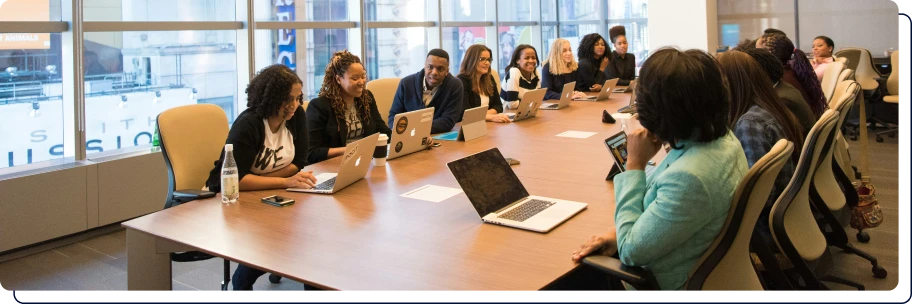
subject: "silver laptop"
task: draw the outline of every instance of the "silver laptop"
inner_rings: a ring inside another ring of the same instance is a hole
[[[628,93],[633,92],[633,91],[635,88],[635,81],[637,80],[631,80],[628,86],[621,88],[617,88],[612,92],[617,93]]]
[[[635,92],[636,84],[636,80],[632,80],[628,88],[630,88],[632,93],[631,94],[630,100],[628,105],[619,109],[618,112],[621,113],[627,113],[632,114],[637,113],[636,104],[636,96]]]
[[[457,139],[463,141],[467,141],[487,135],[487,129],[485,119],[488,109],[488,107],[483,105],[478,107],[465,110]]]
[[[616,79],[611,79],[606,81],[603,86],[601,90],[597,96],[588,96],[584,98],[574,99],[577,100],[588,100],[601,101],[608,100],[612,92],[615,88],[619,79],[615,78]]]
[[[507,113],[507,116],[514,122],[530,118],[535,117],[547,90],[546,88],[542,88],[534,90],[527,91],[523,96],[517,109],[514,113]]]
[[[570,82],[565,84],[562,91],[560,99],[558,103],[543,103],[540,108],[546,110],[555,110],[564,108],[570,106],[571,97],[573,94],[576,82]]]
[[[587,208],[588,204],[577,202],[529,195],[524,187],[503,156],[496,147],[488,150],[450,162],[447,165],[481,218],[484,222],[540,232],[547,232]]]
[[[389,147],[388,160],[393,159],[419,151],[426,149],[430,141],[431,128],[434,114],[434,107],[430,107],[424,109],[398,114],[394,116],[393,130]]]
[[[315,176],[317,180],[315,188],[288,188],[287,191],[314,193],[329,194],[336,193],[351,184],[363,178],[366,174],[370,166],[374,149],[379,137],[379,133],[375,133],[353,142],[347,145],[343,157],[338,173],[322,173]]]

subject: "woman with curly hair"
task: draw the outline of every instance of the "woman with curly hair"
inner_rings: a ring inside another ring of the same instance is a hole
[[[605,71],[609,61],[607,53],[610,50],[602,36],[596,33],[592,33],[583,37],[579,44],[577,52],[578,58],[578,80],[576,86],[576,90],[583,91],[599,92],[606,79]]]
[[[821,88],[820,83],[812,66],[804,52],[796,48],[791,40],[784,35],[774,34],[765,34],[761,39],[764,47],[769,50],[772,54],[778,58],[784,69],[783,80],[798,89],[812,110],[817,118],[826,110],[826,99]]]
[[[626,30],[624,26],[620,25],[610,28],[609,33],[610,40],[614,46],[615,50],[611,52],[610,63],[605,70],[606,79],[619,78],[617,85],[624,86],[628,86],[632,80],[636,78],[635,72],[636,64],[636,59],[634,55],[628,52],[628,42],[626,36]]]
[[[233,152],[238,169],[240,191],[293,188],[297,187],[313,187],[316,180],[311,171],[302,172],[301,168],[307,165],[308,137],[305,114],[301,107],[302,95],[302,80],[287,66],[277,64],[264,68],[253,78],[245,91],[247,95],[247,109],[240,114],[230,129],[226,143],[234,146]],[[265,272],[240,264],[233,275],[232,282],[235,290],[250,290],[258,277],[262,276]],[[218,192],[220,188],[220,176],[223,159],[223,155],[216,163],[207,181],[209,191]]]
[[[371,92],[365,89],[367,78],[365,69],[359,58],[346,50],[335,52],[325,69],[325,74],[322,87],[319,93],[319,97],[311,101],[306,112],[310,139],[310,148],[308,160],[311,164],[342,155],[347,144],[378,132],[391,136],[391,131],[380,115],[374,98]]]

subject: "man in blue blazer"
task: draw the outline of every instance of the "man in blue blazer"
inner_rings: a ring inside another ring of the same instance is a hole
[[[407,76],[401,80],[396,92],[389,112],[388,121],[390,128],[393,128],[394,118],[397,114],[423,109],[429,107],[435,107],[434,112],[431,133],[441,133],[450,131],[460,119],[463,111],[463,89],[461,81],[449,73],[449,57],[447,52],[441,49],[434,49],[429,52],[423,69],[417,73]]]

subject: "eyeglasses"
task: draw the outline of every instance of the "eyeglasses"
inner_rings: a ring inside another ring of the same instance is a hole
[[[493,62],[493,58],[479,58],[478,62],[480,63],[482,62],[486,62],[490,63]]]

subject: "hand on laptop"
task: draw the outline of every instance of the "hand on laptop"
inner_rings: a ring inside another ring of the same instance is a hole
[[[489,114],[486,114],[486,121],[498,123],[510,123],[511,121],[507,115],[499,113],[495,114]]]
[[[572,95],[571,99],[579,99],[586,98],[587,96],[584,92],[576,91],[574,91]]]
[[[595,84],[591,86],[590,89],[591,92],[600,92],[602,88],[602,84]]]
[[[571,259],[575,262],[580,262],[585,257],[594,254],[613,255],[617,250],[617,244],[616,229],[612,227],[608,232],[603,235],[596,235],[591,237],[575,251],[572,254]]]
[[[628,133],[627,147],[628,157],[626,167],[627,170],[644,170],[649,160],[655,156],[662,147],[662,141],[644,128],[640,128]]]
[[[298,172],[294,175],[285,179],[285,186],[288,188],[311,188],[315,185],[317,180],[314,176],[312,171],[302,171],[304,170]]]

